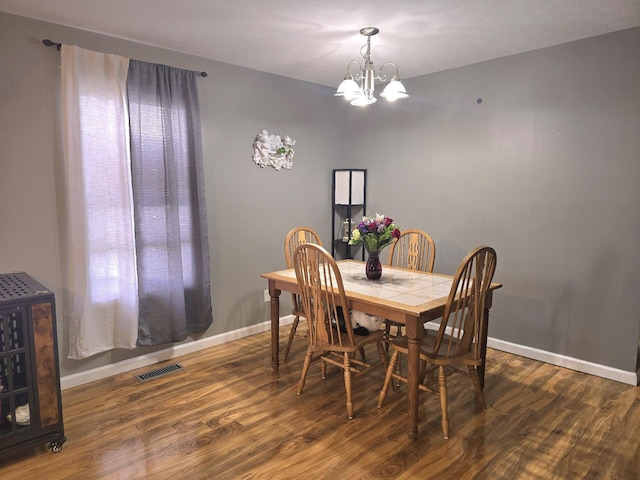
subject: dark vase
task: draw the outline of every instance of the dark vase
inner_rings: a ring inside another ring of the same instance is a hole
[[[379,257],[379,251],[372,252],[374,251],[368,253],[369,254],[365,269],[366,275],[368,279],[373,280],[377,280],[381,278],[382,272],[382,266]]]

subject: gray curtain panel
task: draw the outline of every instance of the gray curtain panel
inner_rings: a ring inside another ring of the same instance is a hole
[[[212,322],[209,256],[204,190],[201,129],[196,73],[167,66],[131,60],[127,82],[130,116],[132,174],[140,314],[137,345],[148,346],[184,340],[189,334],[204,331]]]

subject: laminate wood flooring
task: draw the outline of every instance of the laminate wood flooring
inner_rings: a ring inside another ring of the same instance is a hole
[[[406,435],[406,386],[389,393],[382,409],[376,407],[384,375],[381,368],[353,381],[355,419],[347,421],[342,373],[331,367],[325,380],[320,379],[319,363],[313,364],[302,396],[295,395],[304,354],[304,340],[295,341],[289,358],[275,375],[271,368],[269,331],[161,363],[158,367],[179,362],[185,369],[142,383],[133,376],[156,367],[146,368],[62,391],[66,442],[59,453],[53,453],[44,446],[0,458],[0,480],[173,479],[254,479],[258,480],[303,479],[611,479],[636,480],[640,478],[640,387],[634,387],[490,349],[488,350],[485,392],[488,409],[477,413],[470,379],[457,375],[449,377],[450,439],[441,438],[439,399],[421,392],[419,438],[411,442]],[[283,329],[280,343],[284,345],[287,329]],[[373,348],[366,353],[374,359]]]

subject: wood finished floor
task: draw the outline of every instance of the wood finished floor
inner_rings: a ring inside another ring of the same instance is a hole
[[[269,479],[610,479],[637,480],[640,476],[640,389],[489,349],[485,391],[488,410],[476,413],[470,379],[459,376],[450,377],[450,439],[442,439],[438,399],[421,393],[419,438],[412,442],[406,437],[405,387],[390,393],[382,410],[375,407],[384,372],[377,370],[354,380],[355,420],[347,421],[341,371],[331,368],[326,380],[320,380],[318,363],[313,365],[303,394],[297,397],[295,389],[303,358],[303,340],[296,341],[289,360],[283,363],[278,374],[271,373],[268,331],[157,365],[179,362],[185,369],[141,384],[133,376],[155,367],[131,372],[63,391],[63,401],[66,441],[61,452],[52,454],[45,445],[0,459],[0,480],[35,479],[39,480],[86,479]]]

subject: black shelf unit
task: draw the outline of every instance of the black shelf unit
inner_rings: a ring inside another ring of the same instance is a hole
[[[364,261],[364,248],[359,245],[352,246],[348,244],[351,235],[351,231],[361,220],[366,213],[366,195],[367,169],[333,169],[332,192],[332,256],[337,259],[350,259],[359,257]]]
[[[60,451],[65,440],[63,425],[59,372],[54,294],[24,272],[0,274],[0,457],[14,451],[46,443],[53,452]]]

